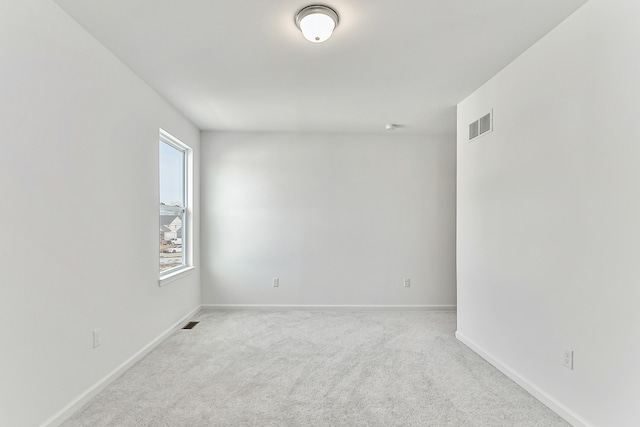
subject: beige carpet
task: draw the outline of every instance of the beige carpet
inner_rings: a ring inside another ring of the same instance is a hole
[[[201,321],[193,330],[179,330],[67,421],[64,426],[452,426],[545,426],[569,426],[562,419],[454,338],[455,314],[411,311],[203,311],[193,319]]]

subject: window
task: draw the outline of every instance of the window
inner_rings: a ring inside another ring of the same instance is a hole
[[[159,268],[161,280],[189,268],[190,246],[190,205],[189,196],[190,172],[189,168],[190,148],[164,131],[160,129],[159,146],[159,232]]]

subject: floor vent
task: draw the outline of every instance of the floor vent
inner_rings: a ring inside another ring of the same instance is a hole
[[[187,323],[182,329],[192,329],[200,322],[196,321],[191,321]]]

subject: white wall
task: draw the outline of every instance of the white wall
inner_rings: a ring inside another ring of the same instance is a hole
[[[48,419],[199,305],[200,296],[198,272],[162,288],[158,287],[158,204],[157,164],[158,128],[163,127],[199,152],[199,132],[93,38],[49,0],[0,1],[0,221],[1,226],[0,263],[0,426],[36,426]],[[102,329],[102,347],[92,350],[92,329]]]
[[[257,133],[202,133],[202,208],[203,246],[202,293],[203,304],[352,305],[455,305],[455,142],[453,137],[424,137],[404,135],[399,131],[393,134],[362,135],[342,134]],[[411,288],[403,288],[403,277],[411,277]],[[274,276],[280,277],[280,288],[271,287]]]
[[[612,426],[636,426],[640,419],[640,333],[640,286],[640,190],[640,145],[637,138],[640,113],[640,25],[640,2],[624,0],[592,0],[561,25],[458,106],[458,213],[457,217],[458,335],[548,402],[577,425]],[[466,142],[468,124],[493,107],[495,112],[494,132],[471,143]],[[571,371],[561,365],[561,351],[565,347],[575,350],[575,369]]]

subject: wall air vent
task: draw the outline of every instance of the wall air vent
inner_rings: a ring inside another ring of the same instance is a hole
[[[491,130],[491,113],[489,113],[479,119],[480,129],[480,134],[483,134]]]
[[[493,109],[491,111],[469,125],[469,142],[493,130]]]
[[[471,140],[479,136],[479,121],[475,121],[469,125],[469,140]]]

